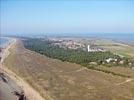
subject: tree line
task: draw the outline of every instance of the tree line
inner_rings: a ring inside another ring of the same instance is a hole
[[[81,50],[75,50],[66,48],[62,48],[57,45],[54,45],[51,41],[47,40],[33,39],[26,39],[28,40],[24,40],[24,44],[25,48],[32,50],[39,53],[47,56],[48,57],[61,60],[62,61],[66,61],[75,63],[80,64],[89,64],[91,62],[96,62],[101,64],[104,61],[108,58],[118,58],[120,57],[114,54],[109,51],[103,52],[88,52]]]
[[[54,45],[52,41],[40,39],[33,39],[29,38],[25,40],[23,40],[23,45],[24,43],[25,48],[36,52],[44,55],[51,58],[58,59],[62,61],[72,62],[73,63],[79,64],[88,68],[91,69],[104,72],[110,74],[119,76],[124,77],[131,77],[126,75],[121,74],[106,70],[97,68],[96,65],[91,65],[90,62],[95,62],[99,65],[104,64],[102,63],[106,61],[106,59],[111,58],[120,59],[121,61],[121,58],[117,55],[114,54],[109,51],[103,52],[88,52],[81,50],[75,50],[66,48],[62,48],[57,45]],[[116,65],[112,63],[107,63],[109,64],[105,64],[105,66],[110,66],[108,65],[112,66],[114,65],[114,66]],[[127,66],[128,68],[128,63],[122,66]],[[129,60],[125,58],[126,61]]]

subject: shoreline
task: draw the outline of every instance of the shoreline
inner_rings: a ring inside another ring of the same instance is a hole
[[[17,41],[18,40],[14,38],[10,38],[12,39],[4,48],[1,54],[1,58],[2,56],[0,63],[1,68],[0,66],[0,72],[3,73],[13,81],[14,81],[14,85],[17,85],[15,86],[21,88],[21,91],[24,91],[25,97],[26,95],[26,100],[45,100],[34,88],[27,83],[24,79],[17,75],[9,69],[5,67],[4,62],[4,60],[8,57],[11,52],[8,50],[13,46],[13,44],[14,46]],[[9,94],[11,95],[16,97],[17,96],[13,94]],[[12,84],[8,84],[9,85],[8,87],[12,86],[10,85]],[[6,95],[9,95],[7,92]]]
[[[16,39],[12,38],[8,38],[10,39],[8,42],[1,46],[1,50],[0,55],[1,59],[0,60],[0,84],[1,84],[0,88],[0,92],[1,94],[0,99],[5,100],[10,100],[8,99],[12,100],[16,100],[20,98],[21,94],[23,91],[23,89],[19,86],[17,84],[11,77],[8,73],[7,74],[4,66],[4,61],[8,56],[10,53],[9,49],[16,43]],[[16,93],[20,94],[18,95],[14,94]]]
[[[10,53],[9,50],[13,44],[14,45],[16,43],[16,39],[15,38],[11,38],[5,37],[11,40],[7,41],[9,42],[5,44],[1,47],[1,54],[0,55],[1,59],[0,63],[3,64],[3,62],[6,58],[6,56],[7,58]]]

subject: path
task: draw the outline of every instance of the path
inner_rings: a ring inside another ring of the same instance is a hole
[[[118,86],[129,82],[130,82],[134,80],[133,78],[128,78],[130,79],[127,79],[123,82],[115,84]]]

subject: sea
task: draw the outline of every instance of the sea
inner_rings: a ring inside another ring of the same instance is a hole
[[[10,42],[10,39],[5,37],[0,37],[0,47],[2,47],[6,45]]]
[[[96,38],[109,39],[122,42],[130,43],[134,43],[134,33],[75,33],[77,34],[73,33],[75,34],[71,34],[67,33],[69,34],[57,34],[52,36],[60,36],[63,37],[61,36],[68,37],[76,37],[91,38]],[[47,34],[48,35],[49,37],[49,34]],[[51,36],[53,35],[50,35]]]

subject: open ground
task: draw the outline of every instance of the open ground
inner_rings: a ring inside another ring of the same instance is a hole
[[[10,49],[10,54],[6,59],[4,62],[6,67],[14,72],[19,76],[23,78],[26,81],[33,87],[47,100],[53,100],[51,99],[58,100],[83,100],[81,99],[88,100],[129,100],[133,100],[134,96],[134,83],[133,79],[124,78],[123,77],[115,76],[101,72],[95,71],[89,69],[83,68],[83,67],[79,65],[66,62],[62,62],[58,60],[49,58],[32,51],[25,49],[21,41],[17,41],[17,43],[11,48]],[[134,74],[132,74],[134,70],[131,70],[131,77],[133,78]],[[130,70],[130,69],[125,68],[127,69],[125,70]]]

